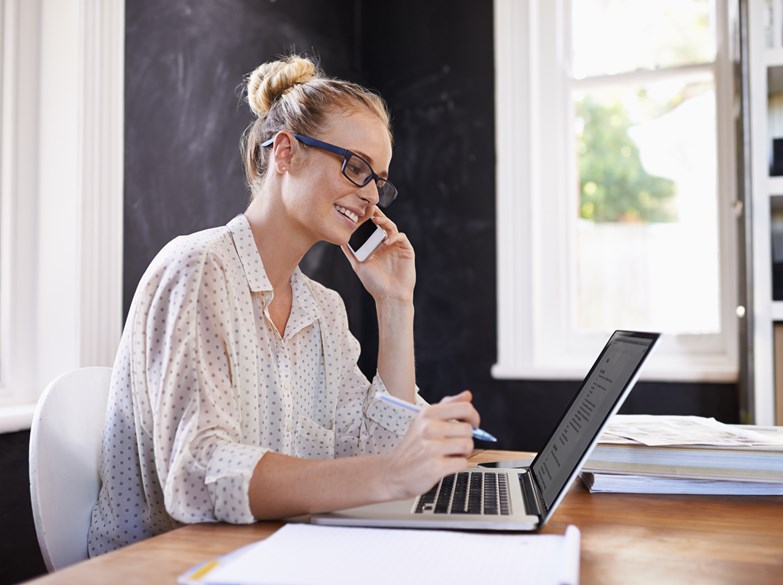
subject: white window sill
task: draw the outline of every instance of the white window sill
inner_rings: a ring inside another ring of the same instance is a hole
[[[30,429],[36,404],[23,404],[14,406],[4,406],[0,407],[0,434],[21,431]]]
[[[704,364],[694,364],[690,367],[684,368],[680,365],[667,367],[666,364],[655,365],[651,363],[643,367],[639,377],[639,381],[676,382],[731,383],[736,383],[738,379],[737,367],[732,365]],[[588,373],[590,365],[566,364],[561,366],[549,365],[537,365],[506,363],[497,363],[492,366],[491,374],[494,379],[539,380],[583,380]]]

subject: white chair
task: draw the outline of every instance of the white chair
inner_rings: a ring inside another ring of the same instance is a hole
[[[98,466],[111,372],[109,367],[87,367],[70,371],[51,381],[38,401],[31,427],[29,455],[30,490],[35,526],[39,544],[46,567],[50,572],[88,558],[87,542],[91,511],[97,499],[100,484]]]

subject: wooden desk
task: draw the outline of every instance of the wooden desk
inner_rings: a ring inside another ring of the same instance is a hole
[[[783,582],[783,497],[658,496],[605,494],[590,494],[577,481],[542,533],[562,533],[568,524],[578,525],[582,534],[580,579],[583,585],[708,583],[713,584],[770,584]],[[57,572],[35,581],[36,585],[120,583],[124,585],[174,584],[179,574],[194,565],[270,535],[282,523],[264,522],[248,526],[217,524],[190,525]],[[482,451],[473,456],[474,462],[514,458],[526,455],[521,453]]]

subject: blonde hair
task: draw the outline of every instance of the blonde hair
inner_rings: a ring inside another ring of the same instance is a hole
[[[390,116],[387,106],[380,96],[355,83],[327,77],[311,59],[292,54],[277,61],[263,63],[247,77],[247,101],[256,118],[244,132],[241,145],[247,181],[252,190],[266,174],[269,161],[269,151],[260,145],[281,130],[307,135],[315,135],[329,113],[354,109],[361,106],[373,113],[385,124],[391,138]]]

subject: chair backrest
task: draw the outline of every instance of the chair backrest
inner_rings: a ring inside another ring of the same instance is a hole
[[[30,490],[36,531],[44,562],[50,572],[88,558],[87,543],[91,512],[96,501],[100,485],[98,464],[110,382],[111,367],[88,367],[70,371],[51,381],[38,401],[31,428],[29,456]]]

